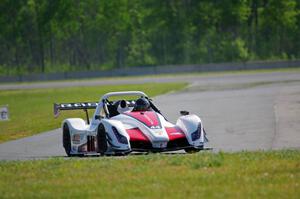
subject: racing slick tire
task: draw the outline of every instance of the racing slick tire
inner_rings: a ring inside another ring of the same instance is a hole
[[[104,155],[107,150],[108,146],[107,145],[107,141],[105,128],[103,124],[100,124],[98,128],[97,135],[97,136],[98,152],[102,155]]]
[[[71,153],[71,138],[69,128],[67,124],[65,123],[63,126],[63,146],[68,157],[69,155],[69,157],[74,156]]]

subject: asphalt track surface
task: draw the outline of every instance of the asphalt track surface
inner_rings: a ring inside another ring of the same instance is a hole
[[[300,72],[295,72],[291,73],[287,72],[272,72],[274,73],[242,74],[210,75],[209,76],[189,75],[172,76],[164,77],[148,77],[131,79],[78,81],[66,82],[58,82],[0,85],[0,89],[23,89],[57,87],[84,86],[118,84],[137,84],[149,82],[163,83],[164,82],[189,82],[190,84],[187,88],[181,91],[160,96],[154,98],[154,101],[162,111],[162,112],[171,122],[175,122],[178,116],[180,110],[187,110],[200,116],[203,122],[210,141],[207,147],[212,147],[214,151],[230,151],[228,152],[247,150],[267,150],[292,148],[300,149]],[[0,144],[0,160],[13,160],[36,159],[52,157],[60,157],[65,156],[61,141],[61,129],[56,129],[51,131],[33,136]]]

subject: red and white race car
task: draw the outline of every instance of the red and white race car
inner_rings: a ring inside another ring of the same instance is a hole
[[[124,92],[113,92],[105,94],[98,102],[91,102],[69,103],[54,104],[54,113],[57,118],[60,110],[70,110],[83,109],[86,113],[87,117],[87,121],[80,118],[71,118],[64,120],[62,124],[63,138],[63,146],[68,156],[77,156],[93,154],[110,155],[127,154],[133,151],[148,152],[157,152],[172,151],[184,149],[187,152],[193,152],[202,150],[207,140],[205,132],[200,118],[192,113],[191,115],[186,111],[181,111],[181,115],[175,124],[170,123],[161,113],[157,107],[152,102],[145,93],[138,91],[128,91]],[[96,109],[90,122],[87,109]],[[111,97],[119,99],[110,102]]]

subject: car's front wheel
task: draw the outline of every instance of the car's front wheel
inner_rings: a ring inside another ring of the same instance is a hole
[[[100,124],[98,128],[97,137],[98,151],[101,155],[105,155],[104,154],[107,150],[107,141],[105,128],[103,124]]]
[[[71,151],[71,138],[69,128],[66,122],[63,126],[63,146],[65,150],[66,153],[69,157],[72,156]]]

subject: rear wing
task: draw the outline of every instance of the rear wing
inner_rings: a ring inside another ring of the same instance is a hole
[[[78,103],[65,103],[57,104],[59,103],[54,103],[54,117],[57,118],[59,116],[60,112],[60,110],[84,110],[87,114],[87,109],[96,109],[97,105],[98,107],[98,102],[80,102]]]

